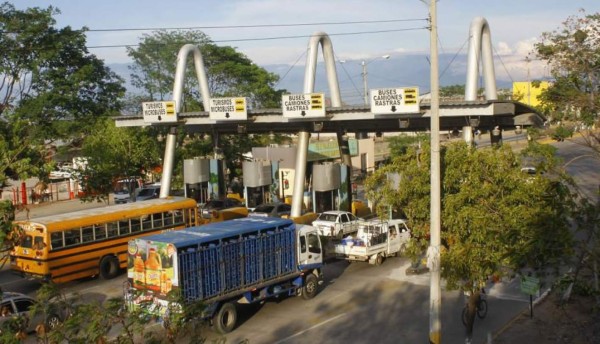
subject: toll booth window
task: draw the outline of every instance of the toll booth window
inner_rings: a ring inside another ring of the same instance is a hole
[[[301,253],[305,253],[306,251],[306,240],[305,236],[301,236],[300,239],[300,247]]]
[[[320,241],[317,235],[313,233],[309,233],[308,236],[308,249],[310,253],[321,253]]]
[[[64,247],[63,236],[63,232],[61,231],[62,232],[57,232],[51,233],[51,249],[53,250],[58,249]]]

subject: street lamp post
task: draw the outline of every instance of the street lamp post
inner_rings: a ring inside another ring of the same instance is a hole
[[[364,98],[364,104],[367,105],[369,104],[368,94],[367,65],[374,61],[379,57],[377,57],[367,62],[367,61],[363,60],[361,61],[362,69],[363,86]],[[389,59],[391,55],[385,55],[381,56],[381,58],[385,59]]]

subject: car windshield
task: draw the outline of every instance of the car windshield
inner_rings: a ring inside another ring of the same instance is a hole
[[[224,202],[219,200],[214,200],[210,201],[205,204],[204,208],[211,209],[222,208]]]
[[[337,217],[337,215],[336,214],[322,213],[322,215],[321,213],[317,219],[317,220],[324,221],[335,222]]]
[[[254,212],[260,212],[269,213],[273,211],[274,207],[273,205],[258,205],[254,210]]]
[[[143,189],[139,192],[138,196],[150,196],[154,194],[155,190],[156,189],[150,188],[146,188],[148,189]]]

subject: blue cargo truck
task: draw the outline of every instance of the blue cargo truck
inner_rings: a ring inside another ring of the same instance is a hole
[[[316,229],[312,226],[295,224],[292,220],[268,217],[264,218],[242,218],[153,235],[131,240],[129,244],[128,284],[130,289],[127,296],[134,305],[142,302],[151,303],[157,315],[164,316],[173,292],[184,302],[201,302],[205,305],[204,318],[210,321],[217,332],[228,333],[235,328],[237,320],[236,304],[259,302],[271,297],[287,295],[297,295],[309,300],[314,297],[322,280],[323,249]]]

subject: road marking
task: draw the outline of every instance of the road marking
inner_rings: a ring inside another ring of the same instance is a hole
[[[321,326],[336,319],[346,315],[348,313],[343,313],[312,326],[312,327],[309,328],[287,337],[283,339],[276,342],[274,343],[277,344],[283,343],[291,339],[301,335],[305,333]]]

